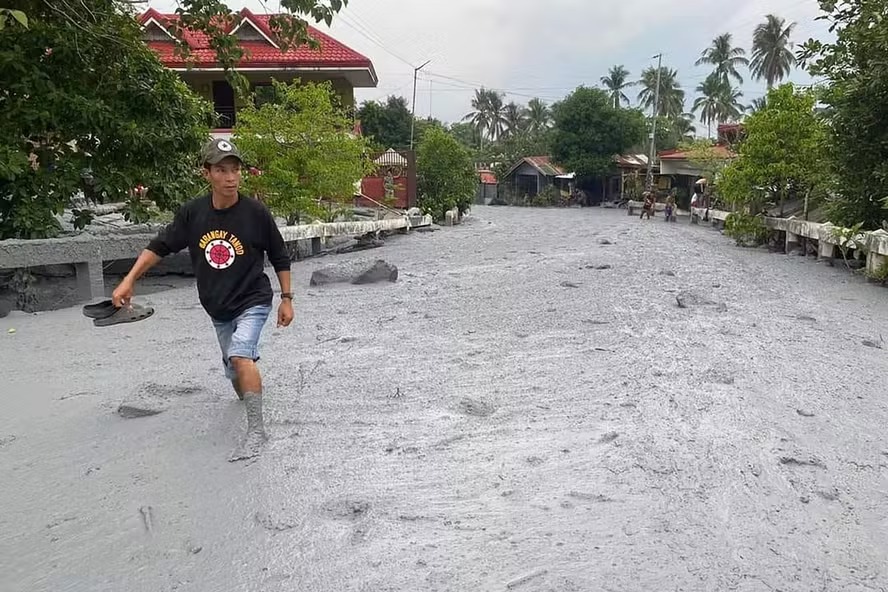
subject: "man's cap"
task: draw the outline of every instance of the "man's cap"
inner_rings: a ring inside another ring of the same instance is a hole
[[[213,165],[217,164],[227,157],[236,157],[244,166],[246,164],[237,147],[231,141],[219,138],[211,140],[205,144],[201,152],[201,165]]]

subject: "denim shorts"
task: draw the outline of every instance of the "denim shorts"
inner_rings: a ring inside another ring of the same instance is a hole
[[[221,350],[226,377],[232,380],[236,377],[235,371],[230,362],[230,358],[235,357],[246,358],[257,362],[260,358],[258,348],[261,332],[270,314],[272,306],[268,305],[260,305],[249,308],[231,321],[224,321],[212,320],[214,325]]]

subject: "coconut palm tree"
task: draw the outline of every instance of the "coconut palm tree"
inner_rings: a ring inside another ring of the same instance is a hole
[[[482,87],[481,89],[476,89],[475,94],[471,102],[472,111],[463,117],[463,121],[469,121],[475,129],[480,140],[480,144],[483,149],[484,138],[491,126],[489,118],[490,109],[489,104],[489,91]]]
[[[733,78],[739,83],[743,84],[743,78],[737,70],[738,66],[749,66],[749,61],[745,56],[746,52],[742,47],[732,47],[732,36],[729,32],[715,38],[711,46],[702,52],[701,57],[697,60],[696,65],[709,64],[714,66],[716,73],[726,82]]]
[[[769,89],[788,75],[796,62],[795,57],[790,49],[792,45],[791,38],[792,33],[797,24],[794,22],[787,25],[785,20],[769,13],[764,23],[758,25],[754,31],[753,38],[752,60],[749,67],[755,80],[765,79]]]
[[[490,138],[495,140],[502,136],[507,128],[508,122],[505,107],[503,100],[505,95],[493,90],[488,91],[488,115]]]
[[[601,77],[601,82],[607,90],[611,97],[612,103],[615,108],[620,108],[622,104],[629,105],[630,101],[628,97],[623,91],[628,88],[635,85],[637,83],[629,81],[630,72],[622,65],[611,67],[607,76]]]
[[[707,125],[707,137],[711,137],[711,129],[712,123],[718,121],[719,113],[719,97],[723,92],[724,82],[716,72],[712,72],[700,85],[697,86],[696,91],[699,95],[692,105],[692,112],[696,114],[699,113],[700,120]]]
[[[662,66],[660,74],[660,94],[657,115],[672,118],[677,118],[684,112],[685,94],[677,80],[677,71]],[[643,88],[638,95],[638,101],[643,109],[650,109],[654,105],[657,83],[657,68],[649,67],[642,72],[642,77],[638,84]]]
[[[503,137],[512,137],[518,135],[526,129],[527,120],[525,116],[525,110],[513,101],[507,104],[504,109],[504,114],[505,124],[503,132]]]
[[[696,128],[693,122],[694,115],[690,113],[685,113],[672,121],[672,131],[675,135],[679,143],[685,141],[693,141],[696,134]]]
[[[547,104],[537,97],[529,101],[525,110],[525,116],[527,123],[527,129],[532,132],[536,132],[548,129],[551,124],[551,111]]]
[[[739,102],[743,93],[738,89],[733,87],[721,77],[716,70],[708,76],[696,89],[700,94],[694,103],[692,109],[694,113],[700,112],[700,120],[707,124],[708,137],[711,137],[711,127],[713,123],[719,124],[739,119],[747,108]]]
[[[494,140],[501,136],[507,125],[503,100],[504,95],[494,90],[482,88],[477,89],[471,103],[473,110],[465,116],[462,120],[471,122],[478,132],[482,146],[484,137]]]
[[[767,96],[763,96],[757,98],[753,100],[746,110],[749,115],[753,114],[763,109],[767,104]]]

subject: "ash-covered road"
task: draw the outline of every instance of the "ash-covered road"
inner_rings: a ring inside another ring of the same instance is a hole
[[[0,419],[0,590],[7,591],[547,591],[856,591],[888,589],[888,372],[888,291],[814,261],[740,248],[709,228],[629,218],[624,211],[477,208],[464,226],[393,239],[382,249],[348,258],[382,257],[401,268],[396,285],[308,288],[311,271],[340,257],[294,264],[297,318],[292,328],[267,330],[261,352],[270,440],[261,459],[248,465],[226,462],[244,426],[243,410],[223,378],[215,336],[191,286],[136,297],[157,307],[153,319],[98,330],[76,308],[0,320],[3,410]],[[123,419],[117,405],[142,391],[167,398],[168,410],[151,418]],[[675,294],[693,289],[714,304],[679,309]]]

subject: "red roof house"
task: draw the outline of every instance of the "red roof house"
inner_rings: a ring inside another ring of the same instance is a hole
[[[228,26],[228,34],[236,36],[245,53],[237,68],[256,88],[271,85],[272,78],[286,83],[296,78],[309,82],[330,81],[346,106],[354,106],[354,88],[377,87],[378,78],[371,60],[310,25],[307,33],[320,44],[317,49],[304,45],[282,50],[269,22],[272,15],[258,15],[245,8],[238,12],[234,23]],[[205,34],[185,31],[184,38],[190,50],[189,62],[175,54],[175,39],[169,28],[179,19],[177,14],[164,14],[150,8],[138,17],[146,44],[156,52],[165,66],[178,72],[184,81],[202,96],[212,101],[222,121],[223,130],[231,128],[235,124],[237,106],[233,91],[227,81]]]

